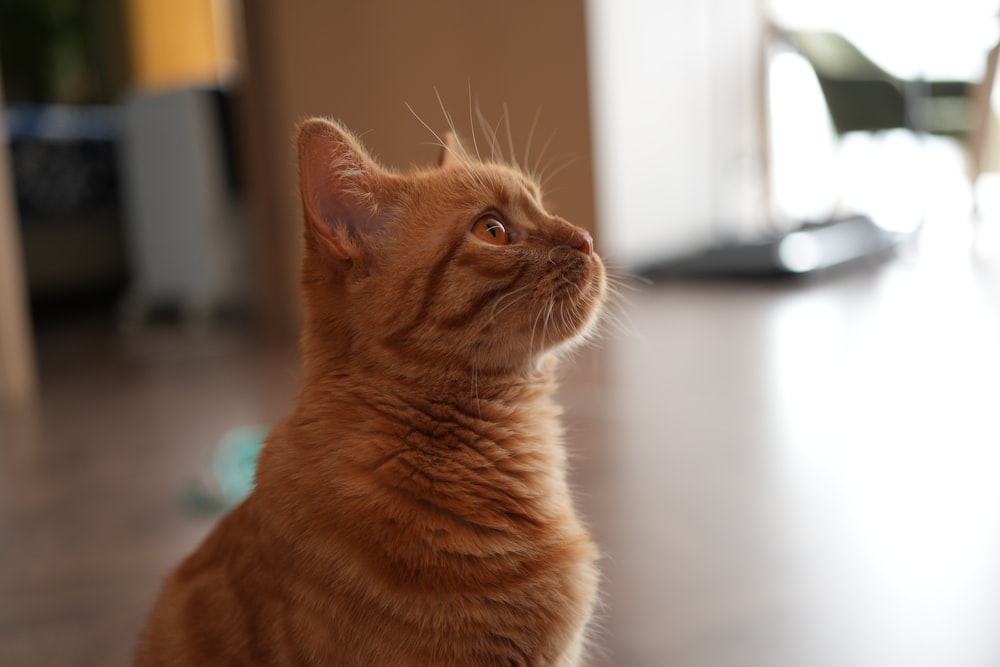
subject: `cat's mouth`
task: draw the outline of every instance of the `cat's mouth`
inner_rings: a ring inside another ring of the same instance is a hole
[[[606,279],[603,265],[596,255],[588,254],[584,256],[577,256],[548,275],[547,286],[542,287],[542,302],[532,324],[532,338],[538,337],[540,326],[545,348],[585,338],[596,325],[606,296]]]

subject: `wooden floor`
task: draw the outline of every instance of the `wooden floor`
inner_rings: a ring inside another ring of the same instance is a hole
[[[928,254],[804,281],[663,283],[628,292],[616,326],[598,349],[576,355],[563,389],[575,457],[574,480],[582,508],[604,550],[605,598],[595,667],[994,667],[1000,664],[1000,272],[957,253]],[[297,380],[295,351],[266,347],[241,334],[162,331],[124,341],[95,325],[43,332],[40,342],[44,396],[38,408],[0,412],[0,666],[111,666],[128,665],[135,637],[163,573],[199,540],[215,519],[186,512],[181,498],[221,436],[232,427],[273,422],[289,408]]]

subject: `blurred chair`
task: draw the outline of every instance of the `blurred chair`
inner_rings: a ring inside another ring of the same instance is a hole
[[[974,187],[985,168],[991,114],[991,98],[1000,47],[998,42],[987,54],[982,81],[903,79],[890,74],[871,60],[845,37],[832,32],[782,31],[782,35],[812,66],[817,76],[836,132],[840,135],[855,131],[876,131],[900,128],[953,138],[963,145],[968,155],[968,180]],[[979,204],[974,193],[973,206],[978,209]]]
[[[902,128],[954,137],[965,141],[973,130],[974,124],[971,99],[973,84],[967,81],[933,81],[900,79],[881,68],[844,37],[832,32],[789,31],[784,33],[786,38],[815,70],[837,133],[841,135],[854,131],[874,131]]]

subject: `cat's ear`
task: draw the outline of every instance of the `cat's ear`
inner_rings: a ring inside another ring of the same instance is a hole
[[[386,174],[349,132],[333,122],[318,117],[304,122],[299,127],[298,142],[301,196],[307,224],[333,256],[343,259],[358,259],[363,253],[364,239],[369,238],[378,226],[379,206],[385,185]]]
[[[466,161],[466,155],[458,137],[453,131],[447,130],[442,137],[443,141],[439,155],[437,165],[442,167],[460,163]]]

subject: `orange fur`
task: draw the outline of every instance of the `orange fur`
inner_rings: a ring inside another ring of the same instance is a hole
[[[140,641],[139,666],[303,665],[403,667],[545,665],[568,667],[582,664],[585,632],[597,592],[596,549],[575,515],[567,486],[559,411],[553,401],[555,352],[584,338],[598,316],[605,294],[604,268],[584,231],[545,211],[535,182],[510,166],[473,160],[449,137],[438,166],[406,173],[391,172],[376,164],[351,134],[332,122],[314,118],[299,127],[300,173],[305,212],[303,379],[295,410],[273,430],[259,460],[256,488],[170,576]],[[484,211],[504,222],[510,243],[495,246],[470,231]]]

